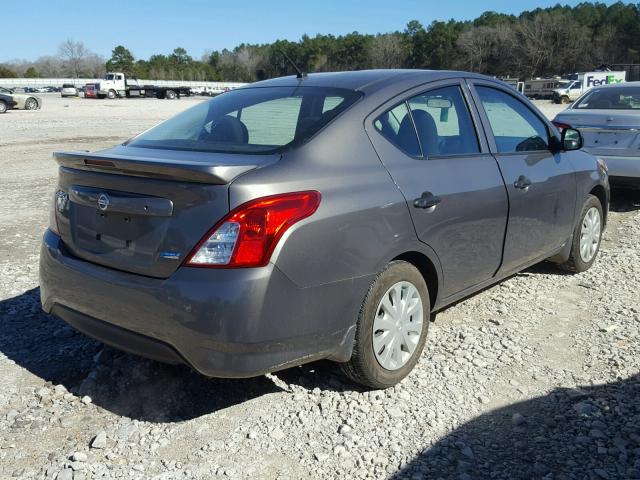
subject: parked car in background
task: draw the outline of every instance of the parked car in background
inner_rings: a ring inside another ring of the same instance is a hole
[[[640,82],[629,82],[616,85],[610,85],[594,88],[582,96],[569,108],[558,114],[552,122],[560,129],[571,128],[579,130],[583,136],[585,149],[605,161],[607,165],[612,184],[628,186],[640,188]]]
[[[34,110],[42,108],[42,101],[40,97],[31,94],[21,93],[13,93],[9,90],[3,87],[0,87],[0,94],[11,96],[16,103],[16,105],[12,108],[28,110]]]
[[[94,84],[87,84],[83,87],[84,93],[84,97],[87,98],[97,98],[97,94],[96,85]]]
[[[574,272],[586,271],[595,262],[608,212],[609,189],[604,165],[582,149],[580,132],[567,128],[561,134],[527,99],[503,82],[476,74],[444,71],[372,70],[277,78],[230,91],[198,105],[116,147],[95,153],[71,152],[54,154],[60,166],[49,228],[44,236],[40,259],[40,289],[43,309],[89,335],[121,349],[170,363],[187,363],[207,377],[249,377],[320,359],[339,361],[350,378],[369,387],[382,388],[396,384],[414,368],[425,343],[431,314],[535,263],[549,259]]]
[[[0,114],[6,113],[7,110],[10,110],[14,108],[17,102],[13,99],[12,95],[6,94],[1,91],[0,92]]]
[[[63,84],[61,90],[61,97],[69,97],[73,96],[77,97],[79,96],[78,89],[72,84]]]

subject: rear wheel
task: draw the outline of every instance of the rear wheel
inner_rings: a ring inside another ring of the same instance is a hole
[[[171,100],[175,99],[176,97],[176,93],[172,90],[168,90],[166,93],[165,98]]]
[[[7,110],[7,105],[4,101],[0,100],[0,114],[2,114],[6,112]]]
[[[402,261],[393,261],[376,277],[363,302],[357,322],[353,353],[350,361],[342,365],[344,373],[354,381],[371,388],[386,388],[397,384],[413,369],[419,358],[425,343],[429,322],[430,304],[427,286],[420,272],[410,263]]]
[[[594,264],[600,245],[603,222],[603,211],[599,199],[593,195],[589,195],[582,209],[579,223],[576,226],[572,239],[571,253],[568,261],[560,266],[566,270],[578,273],[588,270]]]
[[[38,104],[37,99],[29,97],[25,102],[25,110],[34,110],[38,108]]]

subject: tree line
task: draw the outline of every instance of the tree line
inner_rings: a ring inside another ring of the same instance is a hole
[[[559,5],[527,11],[516,16],[489,11],[470,21],[434,21],[425,27],[417,20],[410,20],[404,30],[374,35],[355,32],[340,36],[328,35],[304,36],[298,41],[279,40],[266,44],[241,44],[231,50],[208,51],[199,59],[192,58],[184,48],[179,47],[169,54],[156,54],[147,59],[136,59],[130,50],[121,45],[116,47],[107,61],[89,51],[82,43],[69,40],[61,45],[57,57],[43,57],[33,62],[13,62],[0,66],[0,77],[16,75],[50,77],[62,76],[91,77],[101,76],[106,71],[121,71],[134,77],[171,80],[252,81],[296,73],[284,54],[291,58],[305,72],[353,70],[372,68],[410,68],[459,69],[499,76],[526,78],[587,70],[601,64],[626,63],[640,63],[640,4],[619,2],[609,5],[597,2],[584,2],[572,7]]]

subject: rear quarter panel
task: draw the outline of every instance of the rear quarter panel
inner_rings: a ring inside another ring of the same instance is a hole
[[[575,222],[578,221],[584,203],[588,195],[597,187],[601,187],[605,192],[606,200],[603,209],[606,218],[608,213],[609,191],[609,186],[608,175],[599,165],[596,157],[583,150],[579,150],[562,153],[569,159],[575,170],[576,186],[576,209]]]
[[[293,226],[281,239],[272,256],[272,262],[296,284],[303,288],[374,275],[396,256],[408,251],[424,251],[429,248],[418,242],[405,199],[382,165],[364,130],[362,108],[352,108],[326,127],[307,144],[285,153],[277,164],[249,172],[232,183],[230,189],[230,208],[254,198],[273,194],[306,190],[318,190],[322,196],[321,204],[315,214]],[[366,291],[353,291],[359,305]]]

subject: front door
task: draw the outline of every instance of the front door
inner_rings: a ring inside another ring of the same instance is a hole
[[[462,291],[492,277],[500,266],[507,216],[507,194],[497,163],[489,151],[475,111],[469,109],[468,88],[461,82],[447,82],[414,90],[378,109],[366,122],[367,131],[383,163],[404,195],[419,238],[436,252],[443,270],[443,298]]]
[[[550,126],[531,107],[513,93],[496,85],[474,80],[473,85],[474,95],[488,132],[489,146],[498,162],[507,187],[509,198],[509,215],[502,268],[502,272],[510,272],[527,263],[552,255],[571,237],[576,199],[575,179],[572,166],[560,151],[552,151]]]

